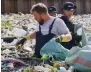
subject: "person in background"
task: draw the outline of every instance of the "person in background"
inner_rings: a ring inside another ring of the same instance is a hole
[[[62,15],[60,19],[62,19],[63,20],[70,31],[72,36],[72,40],[69,42],[61,42],[61,43],[65,48],[70,49],[74,46],[77,46],[81,40],[81,36],[79,36],[75,33],[74,32],[74,27],[75,25],[70,21],[70,17],[73,15],[74,11],[76,8],[76,6],[71,2],[66,2],[63,6],[62,11],[63,9],[63,17]],[[61,28],[61,27],[60,26],[60,28]]]
[[[56,17],[57,13],[56,8],[54,6],[50,6],[49,8],[48,6],[48,12],[50,16],[52,16]]]

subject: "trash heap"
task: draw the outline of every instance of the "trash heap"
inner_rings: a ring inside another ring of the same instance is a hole
[[[88,36],[89,35],[90,37],[91,33],[91,14],[86,14],[82,15],[75,15],[71,17],[71,21],[75,24],[82,24],[84,29],[85,29],[85,30]]]
[[[17,14],[1,15],[1,64],[2,62],[1,68],[2,72],[73,72],[73,67],[68,65],[65,61],[55,61],[53,58],[52,60],[49,56],[46,60],[49,62],[46,64],[45,63],[45,59],[40,59],[33,57],[35,48],[35,40],[28,41],[24,44],[24,48],[19,50],[17,49],[15,45],[16,45],[17,41],[20,40],[27,35],[30,34],[35,31],[36,27],[36,26],[38,23],[36,22],[31,14],[24,14],[20,12],[20,13]],[[83,24],[86,31],[89,36],[91,35],[91,14],[87,14],[89,15],[81,15],[73,16],[71,20],[76,24]],[[8,42],[8,39],[10,39],[12,40]]]
[[[24,37],[30,33],[34,32],[36,27],[37,26],[35,26],[37,22],[34,20],[31,14],[27,14],[25,15],[21,13],[22,14],[14,14],[6,15],[2,15],[1,26],[1,39],[2,37],[1,42],[1,50],[2,50],[1,54],[6,57],[16,57],[14,58],[21,57],[31,57],[31,53],[33,55],[34,52],[35,40],[27,41],[24,46],[25,49],[19,52],[17,50],[15,46],[18,40],[22,39]],[[7,43],[8,39],[10,39],[9,42],[8,41]]]

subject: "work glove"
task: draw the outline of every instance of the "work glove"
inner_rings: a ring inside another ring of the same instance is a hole
[[[30,35],[27,36],[19,41],[17,42],[16,47],[16,48],[20,49],[18,48],[23,48],[23,46],[26,40],[31,40]]]
[[[59,43],[61,43],[62,39],[62,36],[59,36],[55,38],[55,41]]]
[[[69,37],[66,35],[60,35],[62,36],[57,36],[55,40],[57,40],[55,41],[59,43],[64,42],[69,42]]]
[[[19,48],[17,49],[22,48],[23,48],[23,46],[25,42],[25,41],[28,39],[24,38],[22,39],[16,43],[16,48]]]

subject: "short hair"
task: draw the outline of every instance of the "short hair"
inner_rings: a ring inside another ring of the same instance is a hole
[[[40,14],[44,13],[48,13],[48,11],[47,6],[42,3],[38,3],[38,4],[33,5],[31,11],[32,12],[36,11],[37,12]]]

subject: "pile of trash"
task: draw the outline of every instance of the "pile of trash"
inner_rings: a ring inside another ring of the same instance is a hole
[[[31,57],[34,53],[35,40],[27,41],[24,45],[24,50],[20,50],[22,51],[18,52],[15,46],[18,40],[22,39],[22,38],[31,33],[35,31],[36,26],[35,26],[37,22],[34,20],[31,14],[27,14],[25,15],[21,13],[22,14],[16,14],[4,15],[0,16],[2,17],[1,24],[1,51],[2,49],[1,55],[3,55],[5,57],[16,57],[14,58],[21,57]]]
[[[82,15],[73,15],[71,18],[71,22],[72,20],[73,24],[82,24],[84,29],[85,29],[85,30],[87,34],[87,35],[91,36],[91,14],[86,14]]]
[[[78,65],[79,64],[74,62],[74,58],[77,62],[76,57],[77,55],[77,57],[82,54],[81,53],[85,55],[84,51],[85,52],[88,52],[88,50],[85,50],[85,51],[80,48],[76,47],[71,50],[66,50],[69,52],[70,52],[66,58],[66,60],[62,61],[55,61],[55,59],[50,58],[52,57],[48,57],[45,59],[41,59],[35,58],[33,57],[35,49],[35,40],[27,41],[26,42],[23,49],[18,50],[15,45],[16,45],[17,41],[22,39],[23,38],[27,35],[30,34],[35,31],[36,27],[36,26],[38,23],[36,22],[31,14],[26,14],[20,13],[18,14],[1,15],[1,61],[2,63],[1,68],[2,72],[73,72],[74,70],[73,66],[74,67],[77,68]],[[91,34],[91,14],[87,14],[89,15],[81,15],[73,16],[71,20],[72,20],[74,24],[83,24],[88,36],[90,36]],[[91,54],[91,48],[90,44],[86,46],[84,46],[86,47],[82,49],[85,49],[87,46],[89,50],[89,54]],[[89,37],[90,42],[91,42],[91,38]],[[90,57],[86,59],[91,60],[90,58]],[[8,41],[8,39],[11,39],[11,41]],[[89,68],[84,67],[84,68],[89,69]],[[91,67],[91,65],[87,66],[90,67]],[[82,66],[82,67],[84,66],[80,65],[78,66]],[[79,54],[79,55],[77,54],[78,52]]]
[[[61,72],[59,71],[64,72],[73,72],[73,67],[69,67],[65,62],[66,61],[59,62],[61,61],[50,61],[50,64],[44,64],[42,60],[36,58],[28,59],[21,59],[7,58],[8,59],[3,59],[2,62],[2,68],[1,66],[2,70],[1,68],[2,72]]]

